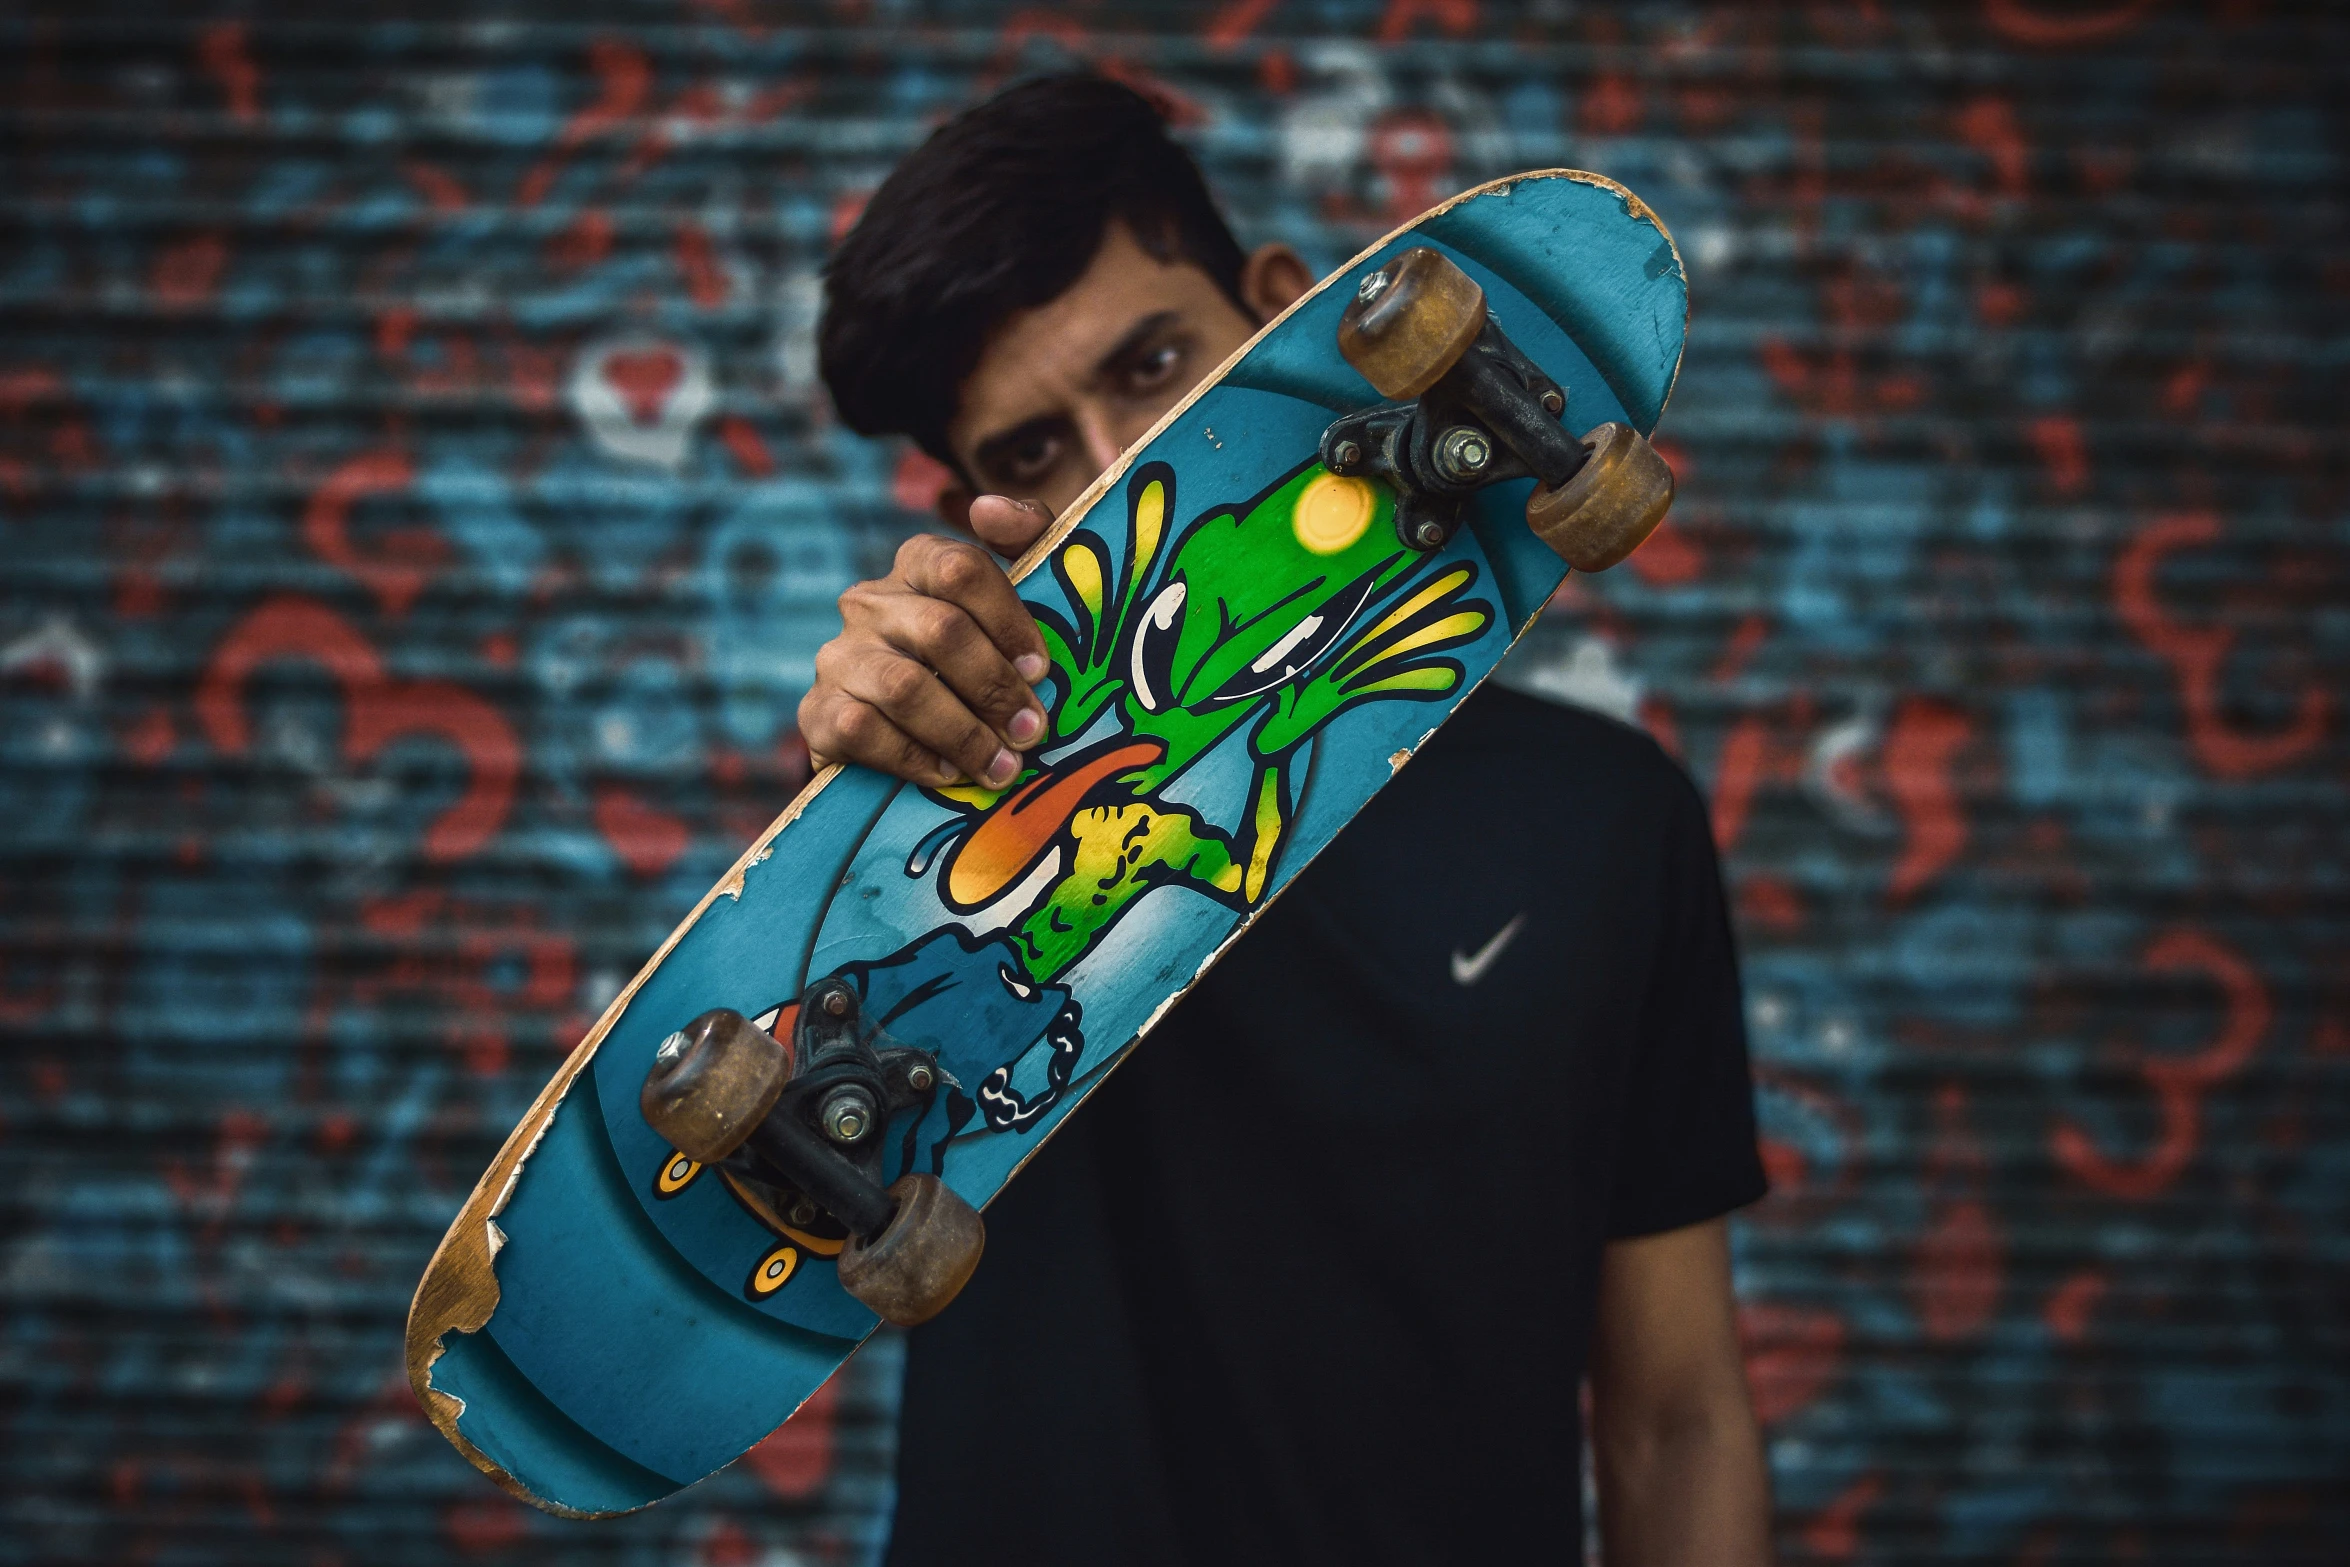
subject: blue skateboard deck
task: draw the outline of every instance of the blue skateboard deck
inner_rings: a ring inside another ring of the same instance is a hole
[[[1372,246],[1266,327],[1066,512],[1013,570],[1051,650],[1048,737],[1010,788],[925,788],[854,767],[820,773],[667,940],[541,1092],[455,1220],[420,1284],[408,1324],[407,1368],[423,1408],[462,1454],[513,1494],[559,1514],[599,1516],[646,1506],[732,1462],[798,1409],[878,1324],[837,1282],[841,1230],[798,1224],[660,1140],[639,1111],[639,1090],[665,1036],[715,1006],[788,1034],[792,1006],[810,982],[840,976],[894,1038],[934,1053],[957,1085],[887,1125],[888,1176],[928,1170],[975,1206],[985,1202],[1492,669],[1567,574],[1523,519],[1531,479],[1489,486],[1446,546],[1424,555],[1399,544],[1384,484],[1330,473],[1315,458],[1325,426],[1380,399],[1336,350],[1338,318],[1363,277],[1412,245],[1438,248],[1479,284],[1500,329],[1567,393],[1570,430],[1614,420],[1652,431],[1678,371],[1686,323],[1685,275],[1668,233],[1638,197],[1596,175],[1556,171],[1515,176],[1466,192]]]

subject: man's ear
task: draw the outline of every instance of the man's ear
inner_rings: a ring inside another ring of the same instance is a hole
[[[1244,264],[1240,282],[1241,299],[1261,323],[1270,320],[1310,290],[1316,280],[1299,253],[1287,245],[1275,243],[1262,246],[1250,254]]]
[[[973,491],[958,483],[951,482],[941,488],[934,502],[934,508],[939,518],[958,533],[970,535],[974,532],[969,517],[971,505],[976,497]]]

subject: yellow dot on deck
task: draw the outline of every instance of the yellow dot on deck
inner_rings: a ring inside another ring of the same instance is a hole
[[[765,1257],[754,1271],[750,1283],[751,1293],[762,1298],[773,1293],[790,1279],[800,1259],[796,1248],[787,1245],[777,1247]]]
[[[1376,513],[1376,493],[1371,483],[1358,479],[1325,473],[1311,480],[1299,495],[1293,510],[1293,531],[1300,544],[1315,555],[1335,554],[1358,541]]]

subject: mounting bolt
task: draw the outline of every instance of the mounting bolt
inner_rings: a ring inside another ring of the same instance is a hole
[[[1392,280],[1387,269],[1383,268],[1368,274],[1359,286],[1356,297],[1358,303],[1367,306],[1376,300],[1387,288]]]
[[[847,993],[839,988],[827,992],[821,1004],[824,1012],[831,1017],[840,1018],[846,1014],[849,1004]]]
[[[1565,397],[1556,387],[1542,391],[1539,401],[1545,412],[1555,417],[1562,415],[1565,407]]]
[[[1490,464],[1493,454],[1491,442],[1484,432],[1469,426],[1455,426],[1445,431],[1438,441],[1435,454],[1437,466],[1449,478],[1459,482],[1472,481]]]
[[[666,1066],[674,1064],[682,1055],[688,1047],[687,1035],[681,1030],[670,1033],[659,1045],[656,1055],[657,1065]]]
[[[910,1087],[917,1092],[928,1091],[935,1081],[934,1073],[929,1065],[917,1062],[908,1068],[907,1080]]]
[[[1332,454],[1332,468],[1341,472],[1351,469],[1361,460],[1362,454],[1360,445],[1352,440],[1342,440],[1334,446]]]
[[[860,1141],[872,1127],[873,1107],[864,1090],[851,1086],[835,1089],[824,1099],[819,1111],[819,1121],[824,1132],[835,1142],[846,1144]]]
[[[797,1198],[787,1215],[792,1223],[803,1226],[812,1224],[818,1216],[819,1209],[813,1200],[803,1195]]]
[[[1414,542],[1419,548],[1430,550],[1437,548],[1445,542],[1447,535],[1442,524],[1432,519],[1426,519],[1418,523],[1414,530]]]

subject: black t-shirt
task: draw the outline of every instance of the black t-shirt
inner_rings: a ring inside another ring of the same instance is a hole
[[[986,1258],[958,1301],[910,1337],[890,1564],[1424,1563],[1580,1548],[1580,1387],[1603,1242],[1711,1219],[1762,1194],[1735,957],[1706,812],[1687,775],[1637,730],[1490,686],[1475,695],[1069,1121],[989,1209]]]

